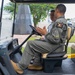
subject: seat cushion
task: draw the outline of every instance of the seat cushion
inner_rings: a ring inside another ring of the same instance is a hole
[[[49,53],[44,53],[43,55],[42,53],[42,58],[46,58],[48,54]]]
[[[46,53],[42,54],[42,58],[54,58],[66,56],[66,53],[65,52],[62,52],[58,53],[54,53],[50,54]]]

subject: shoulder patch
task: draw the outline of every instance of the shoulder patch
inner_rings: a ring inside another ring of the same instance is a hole
[[[58,23],[57,26],[58,28],[62,28],[63,27],[63,23]]]

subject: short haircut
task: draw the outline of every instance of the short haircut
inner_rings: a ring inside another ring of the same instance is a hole
[[[66,6],[62,4],[58,4],[60,5],[57,5],[56,9],[57,9],[61,12],[59,13],[63,13],[63,15],[66,11]]]
[[[51,10],[51,12],[55,12],[55,10]]]

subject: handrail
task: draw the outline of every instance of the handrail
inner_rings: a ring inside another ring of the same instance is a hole
[[[1,31],[2,19],[3,8],[4,0],[2,0],[1,8],[0,17],[0,37],[1,35]]]
[[[12,33],[12,38],[14,33],[15,22],[16,10],[16,3],[15,1],[14,11],[14,15],[13,22]]]
[[[75,3],[75,0],[10,0],[11,2],[22,3]]]

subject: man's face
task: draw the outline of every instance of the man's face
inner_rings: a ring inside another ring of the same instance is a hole
[[[50,15],[51,20],[53,21],[54,19],[54,12],[51,12]]]
[[[54,15],[56,19],[58,15],[58,9],[55,9],[55,12]]]

